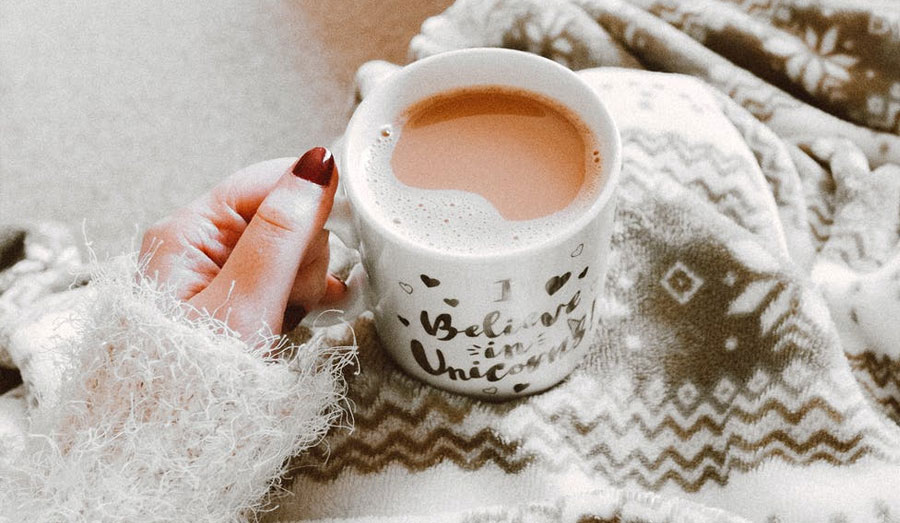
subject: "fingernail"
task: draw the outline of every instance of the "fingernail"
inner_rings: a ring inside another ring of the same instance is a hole
[[[320,302],[321,304],[328,305],[336,304],[340,302],[345,298],[348,291],[347,284],[333,274],[329,274],[329,276],[326,280],[326,286],[325,293]]]
[[[329,185],[334,169],[334,159],[332,154],[327,148],[321,147],[316,147],[306,152],[296,163],[291,172],[296,176],[324,187]]]
[[[302,307],[288,307],[285,311],[282,328],[282,332],[286,333],[295,329],[306,315],[306,310]]]

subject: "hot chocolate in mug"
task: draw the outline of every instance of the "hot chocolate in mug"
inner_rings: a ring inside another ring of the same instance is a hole
[[[494,400],[514,398],[546,390],[570,374],[596,341],[601,296],[606,270],[621,160],[621,144],[617,128],[595,91],[569,69],[535,54],[503,49],[481,48],[442,53],[410,64],[387,77],[366,96],[352,116],[337,155],[341,177],[339,196],[326,227],[360,252],[367,283],[364,291],[384,348],[403,370],[424,382],[449,391]],[[585,179],[579,193],[565,209],[535,219],[507,220],[481,195],[459,190],[434,190],[408,186],[392,176],[391,159],[412,106],[456,92],[475,92],[479,89],[501,89],[555,106],[570,117],[585,134]]]

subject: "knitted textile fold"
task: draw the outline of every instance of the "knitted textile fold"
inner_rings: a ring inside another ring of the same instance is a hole
[[[464,47],[503,46],[537,53],[573,68],[598,92],[622,132],[623,166],[602,317],[595,326],[599,340],[585,363],[564,382],[545,393],[497,405],[437,391],[405,376],[385,354],[371,327],[358,329],[362,372],[347,383],[357,430],[328,435],[328,454],[315,450],[298,458],[291,489],[299,495],[270,516],[272,520],[433,521],[893,521],[900,517],[900,248],[900,177],[898,12],[864,2],[629,0],[459,0],[445,12],[426,21],[409,47],[414,59]],[[356,78],[363,97],[394,68],[378,61],[361,67]]]

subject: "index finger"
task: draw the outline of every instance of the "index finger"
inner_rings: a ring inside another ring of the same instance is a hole
[[[330,211],[337,186],[337,173],[331,153],[326,148],[315,148],[304,154],[291,169],[280,176],[275,186],[264,198],[220,271],[207,288],[193,298],[194,304],[204,306],[209,310],[219,310],[222,305],[233,299],[234,306],[224,311],[231,326],[240,332],[256,330],[254,324],[261,318],[275,332],[280,332],[282,319],[295,278],[302,261],[315,253],[308,252],[316,246],[313,240],[319,236]],[[327,248],[327,243],[319,248]]]
[[[261,162],[246,167],[236,172],[217,185],[195,203],[211,207],[220,204],[224,204],[241,216],[248,224],[263,201],[275,186],[280,178],[296,161],[296,157],[284,157]]]

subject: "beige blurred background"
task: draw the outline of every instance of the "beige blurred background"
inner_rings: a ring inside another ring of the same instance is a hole
[[[140,241],[139,231],[214,185],[220,178],[248,164],[274,157],[298,155],[310,147],[329,143],[340,134],[352,110],[354,72],[363,61],[377,58],[405,64],[407,44],[425,19],[446,9],[451,0],[309,0],[292,2],[206,1],[162,1],[34,2],[3,0],[0,4],[0,223],[53,219],[67,223],[80,233],[82,225],[98,254],[117,253]]]

